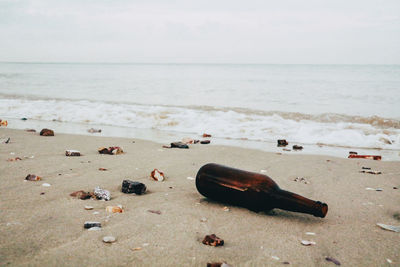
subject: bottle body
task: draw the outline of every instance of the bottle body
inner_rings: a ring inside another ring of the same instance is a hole
[[[308,213],[318,217],[325,217],[328,209],[327,204],[305,198],[301,196],[281,189],[272,179],[265,175],[232,168],[221,165],[211,163],[201,167],[196,176],[196,185],[197,189],[202,195],[211,199],[231,204],[245,207],[253,211],[267,211],[274,208],[278,208],[296,212]]]

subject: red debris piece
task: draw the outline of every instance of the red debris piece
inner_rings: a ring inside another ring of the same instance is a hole
[[[40,135],[43,136],[54,136],[54,131],[50,129],[45,128],[41,130]]]
[[[23,160],[19,157],[15,157],[17,158],[10,158],[6,160],[8,161],[18,161]]]
[[[351,154],[347,157],[350,158],[358,158],[369,159],[376,160],[380,160],[383,158],[379,155],[361,155]]]
[[[102,167],[98,169],[101,171],[107,171],[107,169],[106,168],[102,168]]]
[[[205,133],[204,132],[202,136],[204,137],[202,138],[208,138],[213,137],[209,134]]]
[[[224,241],[225,240],[221,239],[214,234],[210,234],[212,235],[206,235],[203,240],[202,243],[206,245],[215,246],[222,246],[224,245]]]

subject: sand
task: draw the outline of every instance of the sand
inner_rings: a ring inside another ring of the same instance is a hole
[[[400,234],[379,228],[376,223],[400,225],[400,189],[393,189],[400,186],[400,162],[394,162],[339,158],[324,156],[300,155],[293,152],[286,154],[269,153],[256,150],[212,145],[191,145],[189,149],[163,149],[161,144],[135,139],[57,134],[53,137],[42,137],[38,134],[0,127],[0,138],[11,137],[11,144],[0,144],[0,265],[23,266],[206,266],[207,262],[225,261],[232,266],[274,266],[289,262],[291,266],[336,266],[324,259],[328,256],[336,259],[344,266],[400,266]],[[209,162],[213,162],[255,172],[265,171],[281,188],[329,204],[329,211],[325,218],[275,209],[271,212],[255,213],[244,208],[228,205],[229,211],[224,210],[225,204],[208,200],[197,192],[194,181],[186,177],[195,177],[200,167]],[[113,198],[109,201],[72,199],[69,194],[77,190],[92,190],[97,186],[109,190]],[[121,193],[121,185],[124,178],[146,183],[148,192],[142,196]],[[200,243],[204,236],[214,233],[226,242],[223,247],[211,247]],[[121,146],[126,153],[121,155],[99,155],[97,149],[102,146]],[[148,175],[155,167],[165,172],[167,179],[163,182],[152,181]],[[102,223],[102,231],[88,231],[83,228],[84,221],[98,221]],[[104,207],[119,204],[123,206],[125,212],[117,214],[107,214]],[[65,149],[76,149],[82,152],[82,157],[65,157]],[[23,181],[27,174],[35,174],[43,177],[42,182]],[[370,167],[383,173],[379,175],[360,173],[361,167]],[[116,243],[104,244],[102,238],[109,235],[116,237]],[[301,240],[315,241],[316,245],[302,246]],[[297,177],[304,177],[309,183],[293,181]],[[6,159],[20,157],[24,160],[10,162]],[[380,192],[365,189],[369,187],[384,189]],[[84,210],[85,205],[93,206],[94,210]],[[161,214],[152,213],[147,210],[160,210]],[[42,183],[49,183],[51,187],[43,187]],[[314,236],[305,234],[313,231]],[[102,167],[108,171],[98,171]]]

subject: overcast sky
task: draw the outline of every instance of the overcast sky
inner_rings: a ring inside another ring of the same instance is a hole
[[[182,0],[145,0],[141,1],[127,0],[0,0],[0,61],[89,62],[163,62],[236,63],[289,63],[400,64],[400,0],[273,0],[241,0],[200,0],[196,1]]]

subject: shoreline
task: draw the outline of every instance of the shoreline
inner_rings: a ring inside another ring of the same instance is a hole
[[[185,133],[152,129],[144,129],[129,127],[91,124],[74,123],[68,122],[30,120],[24,121],[17,119],[6,119],[10,122],[7,128],[12,129],[24,130],[30,128],[32,128],[39,132],[43,128],[50,128],[60,133],[67,134],[90,136],[96,136],[120,138],[136,138],[149,141],[167,145],[172,142],[179,141],[183,138],[201,139],[202,137],[194,133]],[[347,158],[349,151],[356,151],[360,154],[369,155],[381,155],[383,161],[400,161],[400,150],[394,150],[375,148],[350,147],[320,144],[306,144],[298,142],[289,142],[288,147],[277,147],[276,142],[271,142],[242,139],[225,138],[211,137],[211,145],[221,145],[225,146],[255,149],[266,152],[280,153],[285,154],[313,155],[330,156],[341,158]],[[102,129],[102,133],[88,133],[87,130],[91,128]],[[303,146],[303,150],[293,150],[291,146],[295,144]],[[292,151],[284,151],[289,148]]]
[[[11,136],[11,144],[0,144],[0,188],[2,215],[0,219],[0,265],[37,266],[73,266],[77,265],[128,266],[134,265],[147,266],[206,266],[207,262],[226,262],[232,266],[254,265],[259,266],[273,266],[288,262],[294,266],[336,266],[331,262],[325,261],[326,257],[336,258],[343,266],[380,266],[388,264],[388,258],[395,265],[400,264],[399,234],[379,228],[376,224],[400,225],[400,211],[397,203],[400,198],[399,180],[400,166],[397,162],[337,158],[326,156],[280,154],[251,149],[214,145],[193,145],[188,149],[162,149],[160,144],[139,139],[60,134],[56,132],[54,137],[44,137],[20,130],[0,128],[0,137]],[[243,208],[208,200],[198,193],[193,180],[187,177],[195,177],[200,167],[209,162],[213,162],[270,176],[281,188],[329,204],[328,215],[323,219],[304,214],[275,209],[271,212],[256,213]],[[83,200],[73,198],[68,195],[77,190],[93,190],[97,185],[111,192],[111,201]],[[148,187],[145,195],[128,195],[121,192],[121,183],[125,179],[142,182]],[[201,244],[202,237],[213,233],[225,240],[223,247],[212,247]],[[102,146],[121,146],[126,153],[119,155],[100,155],[96,150]],[[148,177],[155,167],[165,172],[167,179],[163,182],[155,182]],[[82,228],[85,221],[98,221],[102,223],[101,231],[89,231]],[[105,211],[106,205],[123,205],[124,213],[110,214]],[[84,156],[78,157],[65,157],[65,149],[79,149]],[[28,173],[43,176],[42,182],[23,181]],[[362,166],[381,171],[380,175],[360,173]],[[118,240],[112,244],[103,243],[102,238],[108,235],[114,235]],[[315,245],[303,246],[301,240],[315,241]],[[22,157],[21,161],[6,161],[12,157]],[[296,181],[296,177],[304,177],[308,183]],[[94,210],[84,210],[85,205],[93,206]],[[365,188],[379,188],[383,191],[372,191]],[[148,210],[160,211],[160,215],[152,213]],[[51,187],[43,187],[42,183],[49,183]],[[99,171],[100,166],[108,171]]]

